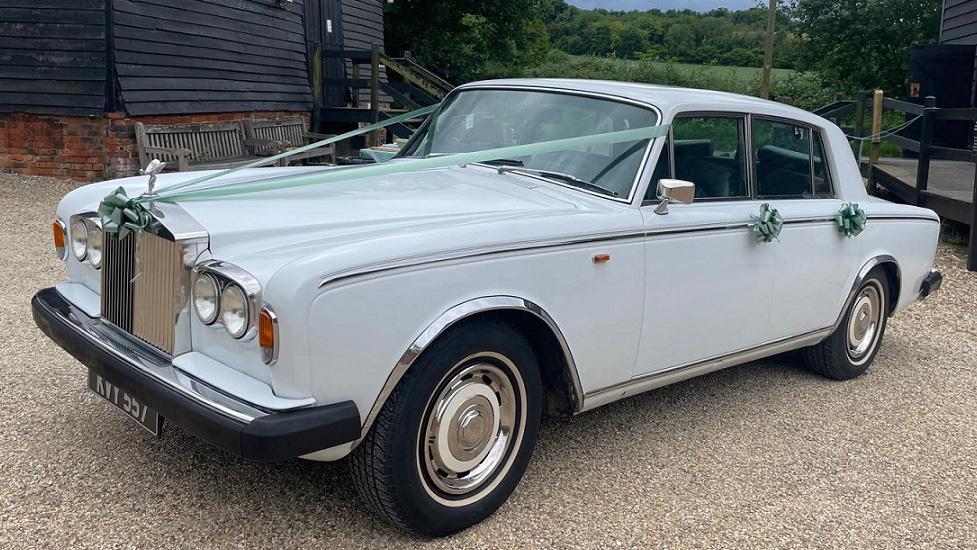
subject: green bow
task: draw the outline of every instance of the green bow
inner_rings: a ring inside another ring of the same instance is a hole
[[[122,240],[132,231],[148,231],[155,234],[160,226],[158,221],[143,205],[128,197],[123,187],[120,186],[109,194],[101,201],[98,210],[104,232],[115,235],[117,239]]]
[[[839,231],[847,238],[859,235],[865,228],[867,221],[867,217],[864,211],[855,203],[847,203],[842,206],[840,211],[836,218],[839,227]]]
[[[760,215],[750,215],[755,223],[751,226],[757,243],[768,243],[779,237],[784,221],[777,209],[773,208],[767,203],[762,203],[760,209]]]

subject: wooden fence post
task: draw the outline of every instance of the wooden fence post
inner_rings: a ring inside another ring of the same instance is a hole
[[[855,126],[854,128],[855,136],[860,138],[865,136],[865,126],[864,121],[865,109],[865,105],[867,97],[867,93],[864,91],[859,91],[857,95],[855,107]]]
[[[877,88],[874,92],[871,142],[869,168],[870,173],[874,165],[878,163],[879,149],[881,141],[881,133],[883,102],[883,90]]]
[[[379,89],[380,67],[380,55],[379,44],[374,43],[371,47],[371,85],[370,116],[371,123],[375,123],[379,122]],[[379,130],[374,130],[370,133],[371,139],[371,146],[379,145],[378,141],[379,137]]]
[[[917,205],[919,205],[922,193],[927,190],[930,162],[930,148],[932,144],[934,116],[935,114],[935,96],[927,96],[924,100],[924,110],[922,116],[922,122],[916,179]]]
[[[977,271],[977,162],[975,162],[975,172],[974,191],[971,204],[972,212],[970,228],[968,262],[968,271]]]

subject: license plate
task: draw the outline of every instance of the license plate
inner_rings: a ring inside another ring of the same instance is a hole
[[[159,436],[162,423],[162,419],[156,411],[148,407],[115,384],[105,379],[90,369],[88,382],[89,388],[98,395],[114,405],[125,413],[128,417],[136,422],[145,429],[154,435]]]

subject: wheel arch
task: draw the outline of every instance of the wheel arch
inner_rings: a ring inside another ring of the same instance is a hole
[[[537,356],[544,388],[545,410],[556,413],[569,413],[581,411],[583,403],[583,393],[575,363],[564,336],[551,316],[541,307],[529,300],[513,296],[486,296],[461,303],[445,311],[422,332],[404,353],[389,376],[364,422],[360,438],[352,444],[354,449],[366,435],[387,399],[407,371],[427,348],[450,328],[479,319],[491,318],[513,325],[525,335]]]
[[[892,315],[899,300],[902,274],[901,269],[897,261],[893,256],[886,254],[880,254],[867,260],[857,274],[854,280],[849,294],[832,330],[837,329],[862,284],[872,270],[878,267],[884,270],[888,281],[887,312],[888,317]]]

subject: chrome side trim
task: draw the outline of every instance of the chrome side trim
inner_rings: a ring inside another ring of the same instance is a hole
[[[895,258],[889,255],[880,255],[869,260],[860,270],[853,283],[852,288],[836,320],[831,326],[765,343],[755,347],[738,350],[734,352],[645,374],[617,384],[589,392],[584,397],[584,404],[580,412],[585,411],[631,396],[704,374],[818,343],[831,334],[840,326],[848,309],[869,272],[875,267],[887,263],[893,263],[897,270],[897,277],[901,280],[901,272]]]
[[[405,268],[435,263],[515,252],[533,251],[548,248],[644,238],[647,234],[643,231],[628,231],[624,232],[542,240],[531,240],[480,247],[474,247],[451,250],[436,254],[427,253],[396,259],[364,264],[322,276],[318,288],[321,289],[327,286],[350,278]]]
[[[831,333],[831,328],[813,331],[773,341],[757,346],[687,364],[674,366],[633,378],[624,382],[603,388],[587,393],[584,398],[584,405],[581,412],[593,409],[621,399],[655,389],[700,375],[738,365],[783,352],[818,343]]]
[[[55,312],[67,321],[64,323],[93,345],[115,356],[166,387],[216,412],[246,423],[269,413],[251,404],[232,397],[209,385],[174,367],[162,353],[120,331],[98,318],[91,318],[69,302],[70,312],[66,318],[62,312]]]
[[[902,221],[907,220],[922,221],[926,221],[934,223],[940,223],[940,220],[925,216],[919,215],[868,215],[866,219],[881,221]]]
[[[559,343],[568,367],[574,393],[573,398],[575,411],[579,412],[583,404],[583,393],[576,366],[567,342],[552,317],[538,305],[528,300],[512,296],[489,296],[471,300],[457,305],[444,312],[415,339],[411,346],[407,349],[390,374],[374,404],[365,419],[360,438],[352,444],[354,449],[367,434],[384,404],[393,390],[416,359],[437,337],[454,324],[477,313],[500,310],[513,310],[529,312],[539,318],[548,326]]]
[[[752,222],[731,223],[682,226],[648,231],[628,231],[615,233],[586,235],[575,237],[520,241],[511,243],[456,249],[433,254],[426,253],[402,258],[363,264],[325,275],[320,278],[319,289],[356,277],[376,274],[399,269],[415,267],[449,261],[476,258],[508,253],[537,251],[544,249],[681,234],[701,232],[747,230],[752,226]],[[787,220],[784,224],[793,225],[835,222],[834,217]]]

